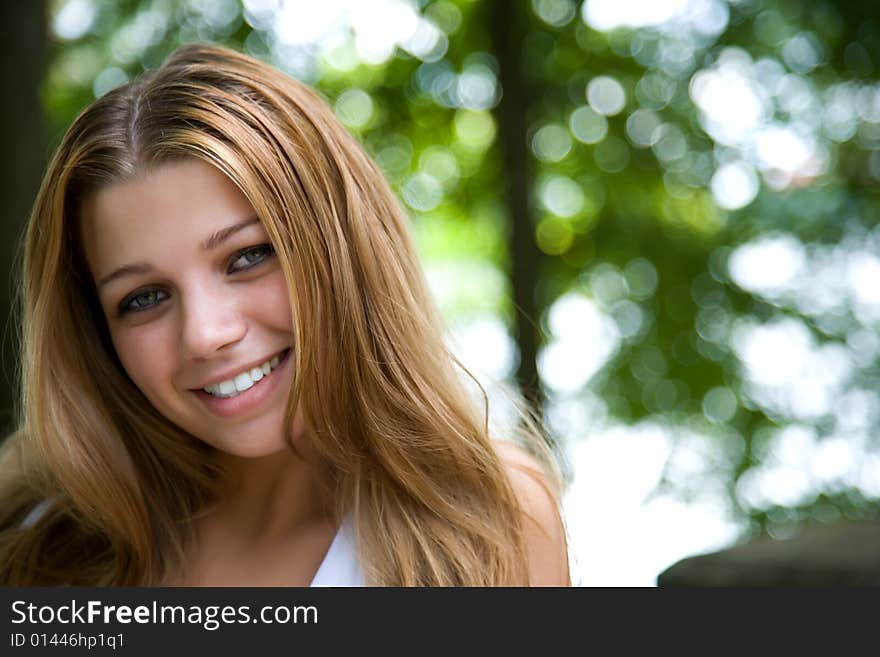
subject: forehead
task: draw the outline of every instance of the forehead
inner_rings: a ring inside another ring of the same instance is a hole
[[[254,211],[247,199],[234,183],[215,167],[196,159],[188,159],[165,164],[131,179],[109,185],[84,200],[81,210],[81,232],[86,258],[93,272],[134,257],[141,259],[145,254],[166,252],[184,246],[198,246],[209,234],[232,223],[254,215]]]

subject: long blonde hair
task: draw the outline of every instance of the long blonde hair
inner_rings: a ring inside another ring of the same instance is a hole
[[[313,446],[341,514],[353,514],[366,581],[376,585],[518,585],[528,581],[520,508],[490,437],[486,418],[460,381],[409,237],[407,220],[380,171],[312,90],[257,60],[218,46],[192,45],[179,48],[161,68],[103,96],[80,114],[66,134],[47,171],[26,232],[21,285],[22,388],[18,431],[5,442],[0,470],[0,581],[9,584],[152,585],[179,566],[192,536],[192,516],[212,499],[217,472],[211,470],[205,446],[158,413],[130,380],[116,356],[79,243],[79,211],[84,197],[177,158],[199,158],[224,172],[248,198],[268,231],[289,287],[295,337],[293,386],[287,409],[288,423],[299,406],[305,413]],[[50,502],[35,522],[24,522],[29,510],[42,499]]]

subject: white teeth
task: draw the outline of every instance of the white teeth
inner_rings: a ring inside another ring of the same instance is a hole
[[[248,389],[254,385],[254,382],[251,378],[249,372],[243,372],[235,377],[234,380],[235,387],[238,392],[242,392]]]
[[[203,389],[206,392],[219,397],[232,397],[247,390],[266,376],[279,364],[280,358],[276,356],[270,360],[258,366],[239,374],[233,378]]]

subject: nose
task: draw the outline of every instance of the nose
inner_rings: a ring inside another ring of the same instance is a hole
[[[247,323],[237,304],[235,295],[230,293],[228,288],[221,289],[208,286],[201,286],[187,295],[182,305],[181,346],[186,356],[195,359],[209,358],[218,351],[239,342],[247,334]]]

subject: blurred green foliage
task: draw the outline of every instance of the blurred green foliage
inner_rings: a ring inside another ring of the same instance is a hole
[[[607,319],[603,348],[585,328],[579,350],[564,360],[576,371],[580,352],[606,348],[597,367],[559,378],[543,366],[551,427],[569,441],[592,431],[553,407],[554,400],[585,405],[589,424],[650,421],[667,426],[671,437],[699,435],[711,448],[693,464],[674,448],[662,487],[688,497],[721,488],[733,514],[767,530],[877,511],[880,494],[878,359],[879,284],[870,274],[880,272],[877,183],[880,176],[880,12],[869,3],[834,3],[822,0],[702,0],[676,4],[686,11],[638,25],[637,16],[658,17],[669,2],[608,2],[600,0],[530,0],[521,81],[530,94],[528,143],[532,151],[531,230],[542,253],[536,293],[548,347],[557,337],[549,313],[560,298],[573,299]],[[78,111],[98,95],[162,61],[178,44],[195,40],[217,41],[266,59],[317,88],[379,163],[413,217],[418,243],[445,315],[456,323],[490,314],[511,326],[508,242],[510,212],[504,205],[504,172],[497,142],[498,61],[489,38],[490,4],[476,0],[343,3],[315,3],[223,0],[65,0],[52,3],[54,42],[44,93],[47,122],[55,142]],[[801,477],[780,494],[772,486],[793,472]],[[813,456],[792,466],[797,444]],[[411,27],[396,43],[393,36],[400,23]],[[801,345],[788,355],[773,345]]]

